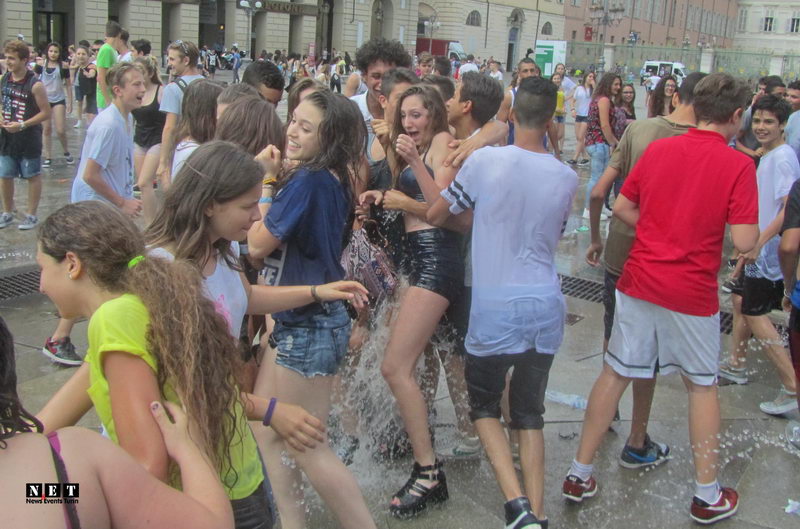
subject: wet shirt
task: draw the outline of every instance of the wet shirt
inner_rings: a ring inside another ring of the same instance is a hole
[[[758,203],[759,229],[762,233],[781,211],[783,207],[783,200],[788,194],[794,183],[800,176],[800,165],[793,150],[789,145],[783,144],[762,156],[756,172],[758,183]],[[776,235],[764,244],[755,263],[756,267],[755,275],[775,281],[780,280],[782,276],[778,255],[778,248],[780,241],[780,236]]]
[[[133,117],[129,115],[126,122],[116,105],[112,104],[95,118],[87,131],[76,176],[73,182],[71,198],[72,203],[87,200],[107,201],[83,180],[88,160],[94,160],[101,168],[101,176],[114,192],[126,200],[133,197],[134,172],[133,165]]]
[[[785,207],[784,222],[781,232],[791,229],[796,229],[800,228],[800,179],[792,185],[789,193]],[[795,286],[791,296],[791,300],[794,307],[800,307],[800,282],[795,282]]]
[[[576,173],[550,155],[535,153],[511,145],[503,147],[487,147],[478,150],[468,158],[454,180],[440,195],[450,204],[450,212],[457,215],[470,208],[474,213],[471,242],[472,278],[472,299],[468,332],[465,344],[468,353],[478,356],[522,353],[534,348],[541,353],[554,354],[562,343],[565,308],[554,261],[557,246],[568,219],[578,182]]]
[[[318,285],[343,279],[344,271],[341,265],[345,229],[350,209],[350,201],[340,181],[328,170],[312,170],[302,167],[293,174],[288,182],[276,195],[264,221],[271,234],[282,242],[283,246],[266,259],[266,282],[283,286],[304,285]],[[322,311],[322,305],[314,303],[299,308],[274,314],[274,320],[293,323],[300,322]]]
[[[35,71],[40,77],[40,79],[44,85],[47,94],[48,102],[52,104],[65,100],[64,81],[69,80],[69,70],[62,68],[58,63],[48,63],[44,67],[37,65]]]
[[[616,149],[612,152],[609,166],[619,171],[620,178],[624,181],[647,147],[655,140],[682,134],[689,130],[690,126],[671,122],[662,116],[635,122],[630,124],[621,138]],[[609,220],[609,229],[604,254],[604,262],[606,270],[613,275],[620,276],[634,240],[636,230],[615,217]]]
[[[720,265],[725,224],[756,224],[758,220],[758,198],[754,164],[748,156],[729,148],[724,136],[712,131],[693,129],[682,135],[658,140],[648,147],[626,180],[621,192],[626,198],[639,206],[640,214],[636,229],[636,237],[616,288],[625,294],[660,306],[672,311],[697,316],[710,316],[718,313],[717,275]],[[674,160],[680,160],[685,171],[675,171]]]
[[[184,92],[176,82],[173,82],[165,87],[160,106],[160,111],[166,113],[172,113],[180,116],[182,111],[182,103],[184,95]],[[185,82],[187,86],[197,80],[205,78],[199,74],[197,75],[186,75],[179,78]]]

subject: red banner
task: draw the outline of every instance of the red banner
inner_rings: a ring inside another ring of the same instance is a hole
[[[586,26],[584,29],[584,41],[589,42],[593,41],[593,28],[590,26]]]

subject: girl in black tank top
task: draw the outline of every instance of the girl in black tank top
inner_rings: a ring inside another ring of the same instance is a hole
[[[159,111],[161,97],[163,92],[160,75],[156,60],[153,56],[137,57],[134,62],[143,68],[145,72],[145,83],[147,90],[145,94],[143,106],[132,111],[136,123],[134,135],[135,150],[134,155],[134,164],[137,184],[143,203],[143,212],[145,220],[149,222],[154,218],[157,206],[154,190],[154,185],[160,154],[161,137],[166,119],[166,114]]]

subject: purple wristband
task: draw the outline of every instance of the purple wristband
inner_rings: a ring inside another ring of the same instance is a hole
[[[277,399],[273,397],[270,401],[262,423],[265,426],[270,426],[271,421],[274,410],[277,403]]]

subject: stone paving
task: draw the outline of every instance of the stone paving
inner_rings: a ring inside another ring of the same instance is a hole
[[[630,416],[630,391],[620,405],[622,419],[607,436],[596,461],[596,476],[601,487],[598,495],[578,507],[565,503],[560,496],[560,484],[577,447],[583,411],[549,401],[546,416],[546,509],[553,528],[686,528],[694,526],[687,514],[694,485],[688,441],[686,393],[678,376],[669,376],[659,380],[649,430],[653,438],[672,444],[673,460],[649,472],[625,470],[616,461],[628,431]],[[765,416],[758,409],[759,402],[773,398],[778,384],[773,368],[758,351],[751,352],[751,382],[745,386],[720,387],[723,421],[720,483],[737,488],[742,497],[738,516],[719,525],[728,529],[783,528],[800,527],[800,517],[783,513],[788,499],[800,500],[800,453],[786,448],[782,435],[786,419]],[[388,464],[375,462],[368,454],[359,454],[353,468],[380,528],[429,529],[478,529],[503,527],[502,500],[486,457],[447,461],[451,500],[443,507],[432,510],[415,520],[402,522],[390,518],[385,511],[389,496],[406,480],[411,461]],[[0,313],[15,334],[20,393],[27,408],[37,410],[74,371],[51,364],[38,350],[57,322],[52,303],[39,293],[0,301]],[[551,371],[549,389],[586,397],[601,367],[602,307],[599,303],[567,297],[568,309],[577,322],[567,328],[565,341]],[[598,281],[602,272],[586,265],[583,255],[589,240],[588,233],[573,231],[584,223],[579,217],[589,168],[580,169],[581,184],[565,238],[560,244],[557,263],[560,273]],[[32,269],[36,234],[10,227],[0,231],[0,277]],[[45,189],[39,216],[43,217],[67,202],[75,169],[56,159],[45,175]],[[443,382],[437,400],[437,444],[441,450],[455,440],[455,417]],[[325,529],[337,526],[311,492],[309,527]],[[86,322],[81,322],[73,331],[73,340],[82,352],[86,346]],[[99,422],[92,411],[79,424],[96,429]],[[69,128],[71,145],[78,145],[84,130]],[[19,211],[25,207],[24,184],[17,193]],[[566,152],[571,154],[574,144],[568,123]],[[723,343],[726,350],[729,337],[723,336]],[[278,109],[285,113],[285,101]]]

